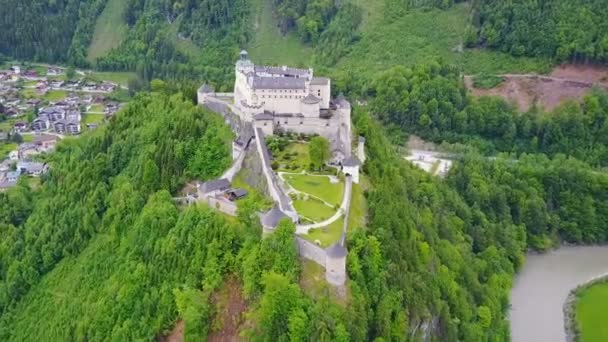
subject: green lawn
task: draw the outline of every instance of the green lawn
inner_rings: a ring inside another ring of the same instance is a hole
[[[89,112],[99,113],[103,113],[105,108],[104,105],[95,103],[97,104],[94,104],[90,106]]]
[[[23,139],[23,142],[30,143],[34,141],[34,135],[30,134],[26,134],[28,135],[21,135]]]
[[[44,95],[43,99],[48,101],[55,102],[62,100],[67,96],[67,92],[66,91],[58,90],[51,90]]]
[[[364,194],[363,192],[367,185],[367,180],[364,175],[360,175],[360,184],[353,184],[352,194],[351,199],[351,203],[348,220],[348,230],[351,231],[354,229],[362,228],[366,226],[366,217],[367,209]]]
[[[275,160],[279,163],[281,171],[296,172],[302,171],[308,169],[310,162],[309,152],[308,148],[308,144],[302,143],[290,143],[286,148],[275,156],[274,155]]]
[[[247,48],[251,59],[257,64],[264,64],[287,65],[303,67],[308,67],[312,58],[312,48],[302,44],[296,35],[292,33],[286,35],[282,35],[277,27],[277,23],[272,14],[272,9],[271,0],[253,0],[252,6],[254,33],[253,38]]]
[[[303,216],[316,222],[320,222],[324,220],[329,218],[335,214],[336,210],[326,205],[320,201],[313,199],[307,200],[294,200],[294,206],[298,213]]]
[[[98,124],[102,122],[105,116],[104,114],[84,114],[83,117],[83,124],[89,124],[93,123],[94,124]]]
[[[97,58],[105,56],[111,49],[120,45],[127,33],[128,27],[124,21],[124,14],[129,2],[122,0],[109,0],[104,9],[97,19],[91,43],[87,52],[87,58],[90,62],[94,63]]]
[[[299,191],[304,192],[317,197],[325,201],[335,205],[340,205],[343,195],[344,187],[344,183],[340,182],[335,184],[330,183],[329,177],[298,174],[285,174],[284,177],[287,182],[294,188]]]
[[[133,79],[137,77],[135,73],[131,72],[91,72],[90,75],[95,79],[112,82],[125,86],[127,86],[130,79]]]
[[[18,145],[14,143],[12,143],[0,142],[0,160],[2,160],[12,151],[16,149],[17,149]]]
[[[266,211],[273,207],[274,203],[271,198],[267,196],[261,191],[257,189],[250,186],[245,180],[246,175],[250,170],[243,168],[235,177],[232,183],[232,188],[238,188],[247,190],[248,194],[245,200],[250,200],[254,203],[257,210],[262,211]]]
[[[40,98],[41,96],[37,93],[36,89],[32,88],[24,88],[19,91],[20,96],[26,99],[36,98]]]
[[[315,229],[311,229],[308,234],[301,236],[314,243],[318,240],[320,243],[321,247],[325,248],[330,246],[339,240],[342,232],[344,221],[342,217],[333,223],[326,227],[322,228]]]
[[[606,317],[608,317],[608,283],[600,283],[584,289],[578,293],[575,308],[576,321],[580,332],[580,342],[601,342],[608,341],[608,326]]]

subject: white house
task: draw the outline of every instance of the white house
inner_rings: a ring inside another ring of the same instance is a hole
[[[361,164],[359,160],[354,157],[353,157],[345,159],[342,163],[342,172],[346,175],[350,175],[352,179],[353,182],[357,184],[359,183],[359,169]]]

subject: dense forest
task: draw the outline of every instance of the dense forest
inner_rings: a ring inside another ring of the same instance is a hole
[[[604,0],[569,0],[537,1],[533,0],[511,1],[477,0],[474,4],[473,24],[476,28],[477,34],[470,32],[467,37],[467,43],[471,45],[480,44],[487,47],[496,48],[514,55],[544,56],[553,58],[560,62],[569,61],[581,63],[592,62],[599,62],[604,63],[608,61],[608,23],[605,19],[608,14],[608,8]]]
[[[374,99],[370,103],[372,111],[377,114],[383,123],[397,127],[404,131],[418,134],[427,139],[435,141],[462,142],[472,144],[488,154],[500,151],[522,153],[545,153],[551,156],[561,153],[573,156],[597,166],[608,166],[608,95],[604,90],[597,89],[587,95],[581,103],[568,102],[550,112],[544,112],[536,107],[525,113],[519,113],[515,107],[498,97],[475,98],[468,95],[457,68],[442,63],[429,63],[412,68],[396,67],[378,75],[364,92]]]
[[[125,42],[97,61],[97,67],[102,70],[116,70],[135,71],[146,81],[156,78],[179,79],[206,79],[217,85],[227,85],[232,77],[231,70],[235,56],[247,40],[249,10],[247,2],[243,0],[233,1],[228,0],[216,1],[164,1],[130,0],[124,16],[129,28]],[[195,46],[190,48],[180,48],[180,41],[185,44]]]
[[[4,9],[0,13],[0,53],[14,58],[55,63],[68,63],[79,66],[86,66],[85,56],[91,37],[96,19],[103,9],[108,0],[64,0],[60,1],[12,0],[0,0],[0,8]]]

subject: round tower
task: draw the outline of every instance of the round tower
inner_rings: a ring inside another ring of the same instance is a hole
[[[330,247],[326,251],[326,280],[332,285],[336,286],[340,286],[344,284],[346,280],[346,261],[347,251],[340,241]]]

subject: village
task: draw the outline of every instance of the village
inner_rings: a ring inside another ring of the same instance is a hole
[[[67,136],[77,136],[86,130],[92,130],[113,116],[122,104],[112,100],[110,95],[122,86],[113,82],[96,80],[84,72],[52,66],[33,66],[11,65],[0,70],[0,192],[16,185],[20,177],[24,176],[36,178],[47,172],[48,166],[36,156],[53,151],[58,141]]]

